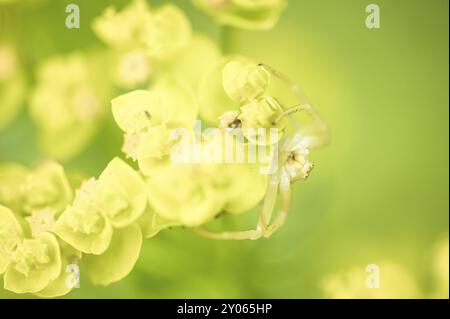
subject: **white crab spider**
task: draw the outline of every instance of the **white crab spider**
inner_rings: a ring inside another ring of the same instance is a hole
[[[258,64],[266,70],[289,86],[296,95],[300,103],[297,105],[288,109],[276,119],[274,124],[283,117],[288,117],[296,132],[292,137],[284,139],[280,141],[281,145],[275,155],[278,162],[278,169],[270,175],[266,192],[261,208],[258,215],[258,220],[255,229],[242,231],[234,231],[216,232],[200,227],[194,229],[194,231],[203,236],[214,239],[237,240],[255,240],[261,238],[268,238],[280,228],[286,221],[291,203],[292,192],[291,188],[293,183],[299,180],[305,180],[314,166],[308,159],[309,149],[323,146],[328,141],[328,129],[325,123],[321,119],[319,115],[297,85],[290,80],[285,75],[274,69],[264,64]],[[304,112],[309,115],[312,121],[311,126],[302,128],[290,115],[296,112]],[[278,193],[279,195],[279,210],[277,216],[272,220],[274,210]]]

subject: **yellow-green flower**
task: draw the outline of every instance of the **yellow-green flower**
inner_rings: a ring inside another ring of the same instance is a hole
[[[80,252],[61,240],[58,241],[60,247],[61,257],[61,271],[59,276],[48,284],[44,289],[34,294],[44,298],[52,298],[62,296],[68,293],[80,282],[79,273],[70,273],[67,265],[75,265],[78,267],[81,257],[81,252]]]
[[[116,67],[116,81],[119,85],[127,87],[134,87],[147,83],[152,75],[165,68],[165,62],[170,61],[184,51],[191,39],[191,28],[189,20],[179,8],[171,4],[164,5],[156,8],[150,8],[144,0],[135,0],[119,12],[113,7],[107,8],[103,14],[94,21],[92,27],[97,36],[110,47],[114,49],[117,56]]]
[[[229,213],[238,214],[244,213],[253,208],[259,203],[261,202],[265,195],[267,184],[267,175],[261,174],[259,165],[253,164],[242,163],[240,164],[226,164],[223,168],[222,174],[218,174],[217,181],[221,187],[220,189],[226,197],[226,201],[223,210]]]
[[[266,89],[266,84],[255,86],[249,82],[249,75],[253,73],[253,67],[258,65],[245,57],[234,55],[228,55],[222,57],[209,67],[209,68],[204,74],[199,85],[198,92],[199,114],[202,119],[215,126],[219,125],[219,118],[225,113],[232,111],[238,111],[242,103],[240,102],[248,102],[250,97],[256,97],[261,93],[261,89]],[[264,78],[266,73],[261,73]]]
[[[211,174],[210,178],[217,191],[221,194],[223,202],[223,206],[222,210],[229,213],[238,214],[246,212],[256,206],[264,197],[267,185],[267,175],[261,173],[260,169],[262,165],[266,166],[268,164],[259,158],[250,161],[249,151],[254,151],[249,148],[248,143],[226,132],[221,132],[208,137],[204,137],[202,145],[202,163],[211,165],[209,170]]]
[[[179,127],[187,128],[191,128],[195,119],[197,118],[199,107],[194,93],[185,83],[175,78],[167,77],[163,77],[157,81],[151,89],[151,91],[157,93],[161,98],[162,106],[166,113],[166,121],[165,123],[172,127],[181,128]]]
[[[344,272],[326,276],[322,281],[322,288],[327,298],[350,299],[376,299],[420,298],[421,296],[419,289],[415,280],[411,273],[406,269],[400,265],[390,262],[383,262],[377,265],[377,273],[372,275],[376,275],[379,280],[379,286],[373,286],[369,285],[371,273],[366,271],[366,267],[361,265],[353,267],[349,270]]]
[[[98,180],[92,179],[84,183],[77,193],[72,206],[68,207],[57,221],[55,227],[55,232],[64,240],[77,249],[85,253],[98,255],[104,253],[108,247],[113,233],[113,229],[126,227],[135,222],[146,209],[147,203],[145,184],[139,175],[122,160],[114,158],[101,174]]]
[[[272,139],[272,143],[277,141],[281,138],[283,130],[287,127],[287,121],[283,114],[283,109],[276,99],[269,96],[265,96],[255,100],[254,100],[241,107],[239,118],[244,135],[251,141],[255,143],[260,143],[267,144],[266,141],[271,142],[270,129],[277,129],[277,139]],[[264,131],[258,130],[260,129],[264,129]]]
[[[243,29],[258,30],[264,30],[271,29],[276,23],[281,13],[286,7],[286,0],[192,0],[195,5],[205,12],[215,17],[218,23]]]
[[[162,60],[173,57],[176,54],[182,49],[186,47],[191,38],[191,26],[189,20],[179,8],[171,4],[167,4],[158,8],[154,11],[151,24],[147,26],[147,31],[143,39],[148,53],[151,58]]]
[[[40,233],[45,232],[51,232],[53,229],[55,221],[55,215],[54,210],[50,208],[45,209],[32,211],[31,216],[26,217],[25,219],[28,223],[30,227],[31,231],[31,237],[37,237]]]
[[[19,164],[10,162],[12,163],[4,163],[0,164],[0,204],[8,207],[17,213],[21,213],[23,208],[23,200],[24,194],[22,188],[26,180],[29,173],[27,169],[23,166]]]
[[[134,48],[142,44],[147,28],[152,22],[152,15],[146,1],[140,0],[134,0],[119,13],[114,6],[111,6],[106,9],[101,16],[94,20],[92,27],[94,31],[101,40],[113,48],[126,50]]]
[[[155,65],[151,62],[146,53],[141,49],[134,49],[124,53],[120,53],[117,58],[117,64],[118,64],[115,76],[115,79],[118,85],[127,87],[128,88],[134,87],[145,84],[149,80],[150,76],[154,73],[155,69]]]
[[[149,57],[153,59],[166,59],[177,53],[180,49],[187,45],[190,40],[191,34],[191,27],[189,21],[182,11],[174,5],[167,4],[152,10],[144,0],[134,0],[119,13],[113,6],[106,9],[102,16],[96,19],[93,24],[93,28],[97,35],[106,43],[113,48],[124,51],[140,48],[145,50]]]
[[[36,293],[44,289],[52,281],[59,277],[61,270],[61,255],[59,246],[55,236],[48,232],[44,232],[32,239],[24,239],[17,247],[14,252],[9,265],[4,275],[4,285],[5,289],[18,293]]]
[[[200,98],[201,106],[200,110],[202,115],[208,120],[222,111],[218,119],[220,126],[227,128],[240,128],[247,139],[253,143],[266,144],[278,142],[287,124],[283,108],[275,98],[266,94],[269,86],[270,75],[264,68],[244,58],[230,56],[232,57],[226,57],[218,64],[213,72],[207,77],[204,80],[209,82],[208,86],[212,86],[208,93],[201,93]],[[223,89],[227,97],[233,101],[232,103],[224,97],[224,93],[218,87],[218,73],[221,72],[221,76],[220,80],[223,85]],[[276,129],[278,133],[277,139],[270,139],[270,129]],[[215,101],[216,108],[207,109],[206,105],[211,104]],[[215,78],[216,83],[210,81]],[[207,90],[206,84],[203,90]],[[265,133],[265,137],[261,135]]]
[[[171,149],[174,144],[174,140],[172,138],[172,129],[165,124],[150,128],[144,133],[140,135],[139,143],[137,146],[136,160],[137,159],[140,171],[145,175],[150,176],[155,169],[160,165],[162,165],[168,162]]]
[[[213,164],[202,163],[198,164],[174,164],[159,168],[147,182],[149,201],[150,205],[154,211],[155,216],[159,216],[159,220],[152,222],[162,228],[177,225],[183,225],[189,227],[199,226],[211,220],[222,211],[237,214],[245,212],[257,205],[264,197],[266,186],[266,176],[260,174],[257,165],[241,164]],[[160,230],[157,226],[153,226],[156,231]]]
[[[120,159],[115,158],[108,165],[97,180],[93,179],[85,182],[77,192],[73,205],[66,209],[55,224],[54,231],[60,238],[78,250],[84,253],[83,262],[86,266],[87,271],[95,283],[106,285],[121,279],[131,271],[139,255],[142,239],[142,232],[137,222],[147,208],[147,194],[145,184],[137,172]]]
[[[139,225],[135,223],[123,228],[115,230],[107,251],[100,255],[83,255],[83,262],[90,277],[94,284],[105,285],[105,286],[122,279],[130,273],[139,257],[142,244],[142,233]]]
[[[224,56],[209,68],[202,78],[197,91],[199,107],[199,114],[202,119],[214,126],[218,126],[220,116],[227,112],[237,110],[239,109],[239,105],[232,100],[226,93],[223,86],[223,68],[231,61],[238,59],[235,57]]]
[[[147,195],[144,182],[137,172],[136,172],[124,162],[118,158],[114,158],[109,164],[102,173],[99,178],[96,188],[96,198],[97,206],[101,214],[106,217],[111,224],[116,228],[122,228],[128,226],[138,219],[147,207]]]
[[[80,251],[87,254],[102,254],[109,246],[113,231],[111,224],[100,213],[93,205],[87,203],[84,205],[80,203],[79,204],[68,207],[57,221],[54,227],[55,233],[63,240]]]
[[[106,109],[105,99],[111,90],[107,65],[108,56],[101,52],[94,52],[89,54],[77,53],[72,53],[66,56],[60,56],[52,57],[42,62],[37,71],[37,85],[31,96],[30,103],[30,113],[33,121],[38,129],[40,143],[43,150],[56,159],[65,160],[72,158],[84,149],[97,131]]]
[[[153,92],[142,90],[136,90],[117,97],[112,100],[112,110],[114,118],[119,127],[126,133],[130,134],[143,133],[147,128],[163,124],[166,120],[166,112],[162,103],[161,96]]]
[[[60,214],[72,200],[73,197],[72,190],[65,174],[63,167],[57,163],[49,161],[50,162],[45,162],[38,166],[34,171],[29,173],[23,186],[22,185],[23,199],[23,209],[27,214],[31,214],[32,212],[46,209],[50,209],[55,216]]]
[[[188,226],[197,226],[202,224],[209,220],[219,213],[222,209],[224,200],[214,185],[213,180],[210,176],[215,172],[216,168],[208,165],[196,164],[175,164],[161,167],[147,181],[148,195],[150,206],[154,209],[155,213],[168,220],[178,222],[183,225]]]
[[[151,175],[157,165],[167,161],[172,147],[176,141],[173,137],[173,129],[184,128],[191,129],[198,112],[197,104],[191,91],[175,79],[163,78],[155,84],[151,91],[137,90],[118,97],[112,100],[112,111],[117,124],[124,132],[124,144],[122,149],[128,157],[138,161],[139,167],[144,175]]]
[[[21,226],[12,211],[8,208],[4,206],[0,205],[0,274],[3,274],[6,270],[11,261],[13,253],[17,247],[21,242],[23,238],[23,232]]]
[[[236,61],[231,61],[223,68],[223,82],[224,88],[229,97],[235,101],[239,102],[250,101],[262,95],[267,90],[269,83],[269,73],[264,69],[254,64],[247,64]]]
[[[0,43],[0,98],[1,102],[0,111],[0,130],[7,126],[18,114],[20,112],[26,89],[24,75],[19,63],[16,51],[11,45],[4,43]]]
[[[71,291],[73,287],[66,284],[67,275],[65,269],[67,265],[77,263],[81,256],[80,252],[63,242],[58,240],[51,232],[53,230],[51,226],[36,233],[37,225],[31,222],[29,226],[33,236],[30,238],[26,238],[22,227],[18,219],[10,209],[0,205],[0,274],[4,273],[4,288],[17,293],[33,293],[42,297],[54,297],[64,295]],[[48,217],[53,218],[52,213]]]

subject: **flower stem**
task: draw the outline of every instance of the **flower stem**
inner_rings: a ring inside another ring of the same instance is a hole
[[[224,25],[225,26],[222,26],[220,30],[221,34],[220,33],[221,40],[221,44],[222,52],[225,54],[231,53],[236,50],[235,49],[235,37],[236,31],[233,27]]]

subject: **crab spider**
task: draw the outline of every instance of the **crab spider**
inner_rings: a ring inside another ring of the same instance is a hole
[[[275,152],[273,160],[280,160],[278,169],[270,175],[264,199],[258,215],[258,220],[255,229],[240,231],[233,231],[215,232],[202,227],[195,228],[194,231],[202,236],[213,239],[232,240],[253,240],[270,237],[286,222],[291,204],[292,192],[292,183],[307,178],[314,165],[307,160],[308,148],[315,148],[323,146],[328,141],[328,128],[312,105],[301,91],[300,87],[293,82],[286,76],[270,66],[261,63],[257,65],[263,68],[271,74],[289,86],[298,99],[300,104],[287,109],[274,120],[274,126],[284,117],[289,118],[292,126],[297,130],[293,137],[282,141],[281,148]],[[312,127],[317,130],[317,134],[311,136],[305,135],[306,128],[300,128],[299,123],[294,120],[291,115],[297,112],[305,112],[312,120]],[[279,194],[279,208],[277,216],[272,220],[278,194]]]

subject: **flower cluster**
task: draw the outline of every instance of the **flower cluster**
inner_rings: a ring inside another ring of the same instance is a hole
[[[137,162],[139,169],[146,181],[149,203],[155,217],[171,226],[178,225],[197,228],[221,213],[243,213],[254,207],[263,200],[270,202],[264,206],[264,220],[259,234],[247,238],[252,239],[270,236],[282,223],[284,219],[269,227],[278,187],[283,194],[283,212],[289,208],[290,184],[297,180],[306,179],[313,166],[308,159],[309,139],[298,132],[291,138],[283,136],[290,114],[294,111],[303,109],[282,106],[277,99],[267,94],[270,81],[274,76],[269,69],[243,58],[236,61],[224,56],[218,64],[222,69],[217,73],[217,65],[213,65],[211,71],[205,73],[202,82],[207,83],[211,89],[193,94],[177,81],[169,79],[159,82],[149,90],[138,90],[119,96],[112,101],[112,110],[117,123],[124,133],[124,143],[123,150],[128,157]],[[220,128],[211,136],[196,136],[193,120],[199,116],[218,122]],[[243,155],[243,161],[228,162],[222,157],[229,135],[235,148],[246,146]],[[180,163],[173,161],[174,151],[180,146],[188,149],[188,160]],[[250,161],[250,150],[263,149],[270,156]],[[202,103],[198,108],[196,102],[205,98],[210,102],[207,112],[202,113]],[[193,133],[181,141],[176,132],[180,128]],[[268,129],[277,131],[276,139],[268,138],[264,134]],[[261,167],[270,163],[273,167],[271,172],[263,174]],[[228,234],[226,238],[239,239]],[[264,236],[262,230],[267,228]],[[219,112],[224,112],[215,118]],[[201,148],[196,148],[198,142]]]
[[[61,165],[48,161],[31,172],[19,165],[11,164],[0,171],[1,185],[0,202],[2,206],[0,251],[6,289],[20,293],[26,292],[44,296],[55,296],[67,293],[72,287],[68,286],[64,268],[79,259],[94,283],[106,285],[121,279],[131,271],[139,255],[143,237],[150,238],[166,227],[173,226],[189,227],[208,237],[230,239],[256,239],[263,236],[268,238],[285,220],[280,218],[289,208],[290,182],[306,178],[312,166],[307,159],[309,143],[298,134],[292,138],[260,143],[254,135],[242,135],[246,138],[233,142],[247,144],[257,143],[268,149],[272,158],[277,158],[276,169],[268,175],[261,173],[261,162],[232,163],[199,161],[180,164],[171,162],[171,152],[178,141],[173,138],[173,129],[185,128],[189,133],[193,131],[193,122],[199,115],[196,96],[178,80],[167,78],[160,81],[150,90],[136,90],[112,99],[112,112],[117,123],[124,133],[124,153],[138,164],[139,170],[135,170],[121,159],[115,157],[98,178],[87,179],[74,193]],[[225,147],[226,136],[242,129],[275,128],[282,131],[286,125],[286,109],[266,93],[272,74],[260,65],[230,60],[222,69],[222,90],[241,107],[236,111],[227,110],[220,118],[221,128],[218,135],[204,138],[205,146],[201,152],[214,152]],[[221,213],[242,214],[255,206],[264,200],[258,228],[250,233],[232,232],[214,234],[200,227]],[[271,224],[271,217],[278,189],[281,196],[281,215]],[[197,141],[188,139],[188,146]]]
[[[40,143],[45,153],[59,160],[67,160],[75,156],[86,147],[98,129],[107,107],[106,99],[111,93],[112,88],[107,76],[108,72],[108,56],[103,52],[95,52],[86,53],[78,52],[63,56],[50,57],[39,65],[37,73],[37,85],[32,93],[29,103],[31,117],[38,129]]]
[[[407,268],[400,264],[392,261],[382,261],[376,264],[371,264],[365,267],[362,265],[355,265],[345,271],[326,275],[321,282],[321,287],[327,298],[348,299],[383,299],[420,298],[448,298],[449,294],[449,287],[448,283],[449,277],[449,241],[448,234],[444,234],[436,243],[429,256],[430,264],[428,265],[429,271],[428,278],[430,278],[426,289],[421,289],[421,285]]]
[[[93,281],[98,284],[106,285],[121,279],[131,271],[139,255],[142,242],[142,233],[139,224],[141,216],[149,209],[145,184],[141,176],[123,161],[117,158],[112,160],[97,180],[93,178],[84,182],[74,195],[68,179],[62,167],[54,162],[45,162],[30,173],[24,167],[0,167],[0,172],[15,170],[16,177],[21,177],[21,183],[6,174],[0,174],[2,188],[0,195],[0,273],[4,275],[4,288],[17,293],[31,293],[44,297],[53,297],[67,294],[72,288],[70,274],[66,273],[66,266],[73,264],[78,264],[80,260]],[[19,197],[23,203],[20,207],[17,203]],[[15,189],[14,193],[5,191]]]
[[[72,201],[73,195],[72,188],[61,166],[54,162],[45,162],[32,171],[15,164],[8,164],[0,166],[0,183],[2,187],[0,191],[0,272],[4,277],[4,288],[17,293],[32,293],[44,297],[52,297],[67,294],[73,287],[67,284],[66,265],[78,262],[81,254],[55,235],[54,228],[55,222],[68,204]]]
[[[178,55],[182,49],[186,48],[191,40],[192,32],[189,20],[179,8],[170,4],[154,9],[149,7],[146,1],[140,0],[135,0],[119,12],[113,7],[107,8],[104,13],[93,22],[93,30],[101,40],[116,52],[116,65],[115,77],[118,84],[127,87],[133,87],[144,84],[168,62]]]
[[[124,138],[122,150],[129,163],[117,157],[112,159],[100,175],[77,183],[68,178],[62,167],[55,162],[45,162],[32,171],[17,164],[9,163],[0,165],[0,272],[3,276],[5,289],[18,293],[30,293],[45,297],[61,296],[69,292],[77,281],[67,269],[79,264],[95,284],[107,285],[124,278],[133,268],[139,256],[143,238],[151,238],[163,229],[174,226],[186,227],[209,238],[232,239],[256,239],[270,236],[284,224],[290,207],[291,183],[307,178],[313,166],[308,158],[313,139],[302,131],[292,114],[304,110],[317,122],[318,115],[307,101],[300,99],[299,105],[284,105],[270,90],[271,81],[286,81],[286,77],[269,67],[241,56],[222,56],[214,43],[205,36],[193,33],[187,17],[174,5],[152,8],[143,0],[135,0],[119,12],[111,6],[91,25],[97,36],[107,45],[107,49],[52,57],[40,63],[37,74],[37,83],[30,100],[30,115],[39,130],[39,139],[46,153],[59,160],[67,160],[79,153],[94,135],[107,109],[105,101],[111,100],[111,113]],[[244,28],[265,29],[273,26],[286,2],[279,0],[264,0],[258,1],[231,0],[227,1],[193,1],[217,17],[221,23]],[[205,228],[211,220],[224,214],[242,214],[260,205],[257,228],[246,231],[228,231],[216,233]],[[199,119],[217,127],[212,135],[196,131]],[[111,99],[114,83],[129,91]],[[0,82],[4,74],[10,77],[10,65],[0,66]],[[231,156],[227,153],[230,145],[235,150],[244,150]]]
[[[12,45],[6,42],[0,42],[0,99],[3,103],[0,107],[0,130],[10,123],[16,116],[19,112],[21,108],[26,87],[25,82],[24,74],[20,64],[16,50]]]
[[[146,185],[149,195],[149,203],[160,222],[165,220],[168,225],[198,226],[209,220],[228,207],[234,212],[244,212],[259,202],[264,194],[265,182],[254,165],[212,165],[208,163],[192,162],[176,165],[171,162],[171,152],[178,141],[172,138],[173,128],[184,128],[188,131],[192,131],[193,122],[196,118],[198,109],[195,102],[195,97],[181,85],[173,81],[164,81],[148,91],[140,90],[134,91],[115,98],[112,102],[112,110],[117,123],[124,132],[124,151],[127,155],[138,163],[140,171],[146,179]],[[247,190],[251,193],[247,201],[240,200],[240,192],[235,189],[243,189],[242,185],[247,185]],[[258,182],[256,187],[249,187],[256,178]],[[215,139],[214,143],[222,143],[223,139]],[[174,187],[178,189],[177,193],[173,192]],[[239,180],[232,177],[239,175]],[[194,143],[191,139],[186,143]]]

